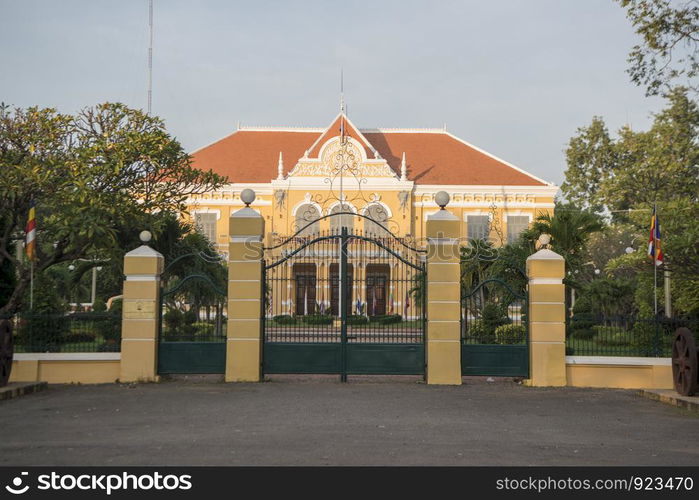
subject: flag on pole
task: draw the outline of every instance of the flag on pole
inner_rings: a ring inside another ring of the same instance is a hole
[[[25,250],[27,257],[30,261],[34,261],[36,258],[36,219],[35,202],[32,200],[29,211],[27,224],[25,230],[26,233]]]
[[[660,266],[663,262],[663,255],[661,247],[661,236],[659,220],[657,216],[655,207],[654,207],[651,220],[650,233],[648,248],[648,254],[651,259],[653,259],[655,265]]]

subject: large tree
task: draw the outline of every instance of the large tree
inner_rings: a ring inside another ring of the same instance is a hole
[[[21,308],[30,279],[30,264],[9,250],[11,241],[21,240],[30,206],[35,202],[37,211],[38,241],[34,271],[39,273],[59,263],[82,258],[99,259],[113,251],[121,227],[131,227],[141,221],[144,228],[163,219],[151,215],[160,211],[179,212],[186,210],[186,198],[220,187],[226,180],[212,172],[203,172],[192,167],[189,157],[178,142],[168,134],[162,120],[117,103],[105,103],[82,111],[74,116],[59,113],[52,109],[11,109],[5,106],[0,107],[0,215],[2,219],[0,239],[0,268],[8,260],[18,270],[18,278],[7,303],[0,308],[0,314],[12,314]]]
[[[566,153],[567,162],[566,179],[562,187],[566,199],[580,206],[598,211],[608,210],[619,211],[640,207],[647,208],[657,201],[687,198],[696,200],[699,192],[699,144],[697,140],[699,129],[699,108],[696,102],[689,98],[686,89],[680,87],[672,90],[666,97],[668,105],[665,109],[655,115],[652,127],[646,131],[636,131],[627,126],[621,129],[616,140],[610,138],[602,120],[596,116],[589,127],[580,128],[577,133],[570,141]]]
[[[650,206],[659,201],[673,200],[688,197],[696,200],[699,192],[699,144],[697,140],[699,129],[699,109],[696,103],[687,97],[686,89],[680,88],[673,90],[668,96],[668,106],[655,116],[651,130],[636,132],[625,126],[620,132],[620,137],[616,144],[618,164],[601,189],[603,198],[610,209],[622,210],[639,206]]]
[[[699,73],[699,59],[697,51],[699,40],[699,2],[692,0],[674,3],[669,0],[617,0],[625,10],[637,34],[641,36],[642,42],[634,46],[628,56],[629,67],[628,72],[634,83],[645,88],[647,95],[654,95],[665,92],[678,84],[686,85],[695,92],[699,91],[697,80]]]
[[[594,210],[600,210],[604,204],[599,192],[603,183],[610,175],[616,164],[616,153],[613,141],[602,118],[595,116],[589,126],[578,128],[576,135],[570,139],[566,152],[567,169],[564,182],[561,186],[562,191],[568,201],[584,208],[590,208]]]

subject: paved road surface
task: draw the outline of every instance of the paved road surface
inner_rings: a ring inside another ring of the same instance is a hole
[[[128,465],[283,464],[372,464],[533,465],[620,464],[699,465],[699,417],[686,411],[641,398],[632,391],[578,389],[531,389],[506,381],[469,380],[462,387],[431,387],[412,379],[352,379],[350,384],[338,384],[334,378],[278,377],[270,383],[252,384],[193,383],[181,380],[147,385],[52,386],[44,392],[0,403],[0,465]]]

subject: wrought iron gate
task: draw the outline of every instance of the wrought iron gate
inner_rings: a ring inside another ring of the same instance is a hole
[[[209,271],[220,271],[222,276],[211,276],[204,274],[186,274],[185,277],[169,279],[175,283],[167,290],[161,288],[158,336],[158,374],[221,374],[225,372],[226,352],[226,316],[225,267],[220,264],[220,257],[201,254],[187,254],[173,260],[165,271],[164,276],[168,277],[168,271],[186,258],[193,258],[202,260],[210,265]]]
[[[462,290],[462,319],[462,375],[469,375],[529,377],[529,349],[527,311],[528,305],[526,289],[518,290],[500,278],[490,278],[484,280],[470,290]]]
[[[383,228],[365,235],[343,226],[322,234],[314,225],[303,229],[277,245],[266,248],[263,280],[264,286],[262,313],[263,337],[263,372],[267,374],[293,373],[306,374],[340,374],[343,382],[349,374],[425,374],[425,302],[426,276],[423,250],[415,249]],[[336,213],[317,220],[333,217],[364,217],[358,214]]]

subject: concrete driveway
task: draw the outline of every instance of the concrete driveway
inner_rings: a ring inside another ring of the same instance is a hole
[[[350,384],[340,384],[333,378],[279,377],[270,382],[258,384],[191,383],[183,380],[143,385],[51,386],[47,391],[0,403],[0,464],[7,465],[396,465],[694,465],[699,464],[699,417],[687,411],[640,398],[632,391],[583,389],[532,389],[507,381],[468,380],[460,387],[429,387],[412,378],[370,379],[351,378]]]

